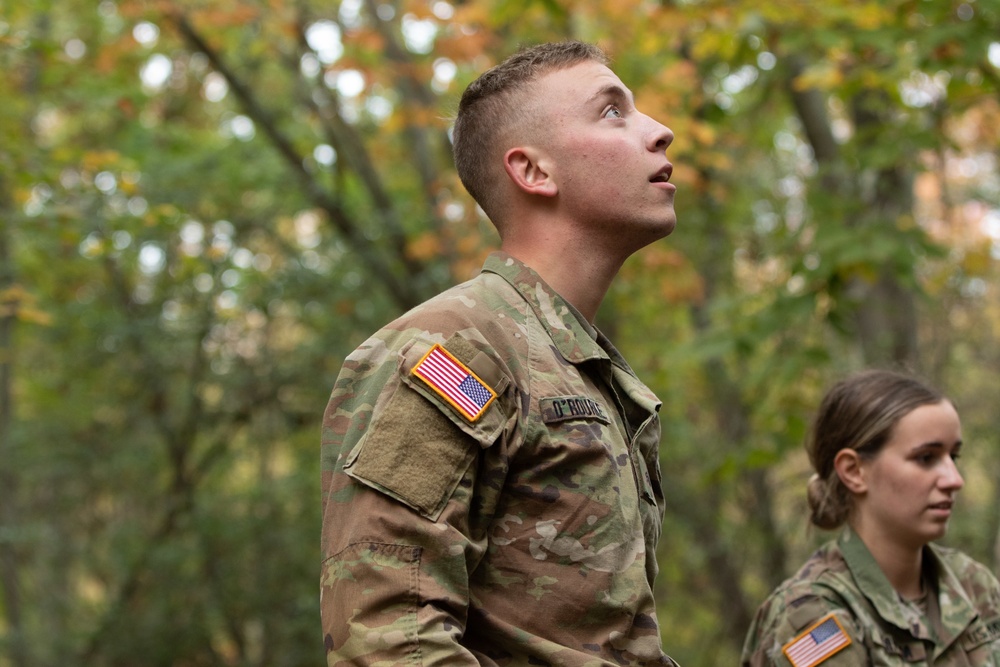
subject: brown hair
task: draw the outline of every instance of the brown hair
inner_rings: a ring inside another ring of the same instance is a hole
[[[464,186],[497,226],[502,215],[503,204],[497,184],[504,175],[501,159],[502,153],[507,147],[502,144],[502,139],[516,123],[526,118],[515,95],[542,75],[554,70],[567,68],[585,61],[595,61],[605,65],[609,62],[606,54],[596,46],[576,41],[540,44],[521,50],[500,64],[486,71],[467,87],[461,98],[453,132],[453,152],[457,172]]]
[[[821,402],[807,447],[809,457],[816,474],[809,480],[807,491],[812,523],[822,529],[835,529],[847,520],[853,501],[850,492],[841,481],[834,468],[834,460],[838,452],[846,448],[853,449],[864,459],[874,458],[890,438],[897,423],[916,408],[941,402],[945,397],[938,391],[913,376],[889,370],[866,370],[848,377],[835,384]]]

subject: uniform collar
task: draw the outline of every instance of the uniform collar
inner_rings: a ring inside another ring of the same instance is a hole
[[[904,604],[861,539],[855,532],[848,527],[842,533],[838,540],[838,544],[847,565],[861,592],[875,608],[882,619],[919,638],[931,639],[929,629],[921,616],[910,607]]]
[[[557,349],[566,361],[575,365],[588,361],[601,361],[601,372],[608,383],[622,387],[625,393],[646,416],[658,412],[661,403],[652,391],[641,382],[620,353],[605,335],[589,323],[581,313],[547,284],[535,271],[509,254],[498,251],[488,255],[482,271],[497,274],[513,286],[531,307]]]
[[[612,356],[621,357],[603,335],[584,318],[578,310],[556,292],[532,269],[509,254],[498,251],[488,255],[482,270],[499,275],[512,285],[532,308],[558,350],[568,362],[575,364],[594,359],[608,359]],[[601,344],[606,342],[608,350]]]
[[[940,612],[940,618],[938,632],[940,642],[935,651],[935,658],[963,634],[979,615],[977,611],[955,572],[947,565],[941,554],[940,548],[930,543],[924,550],[925,561],[937,575],[938,588],[937,593]]]
[[[902,601],[861,539],[854,531],[847,527],[838,539],[838,545],[846,563],[861,592],[875,608],[882,619],[922,639],[931,639],[935,644],[935,655],[939,655],[953,643],[977,617],[977,613],[954,572],[947,566],[934,545],[924,546],[924,572],[934,583],[929,594],[937,597],[940,620],[933,630],[928,627],[928,619],[914,613],[913,608]]]

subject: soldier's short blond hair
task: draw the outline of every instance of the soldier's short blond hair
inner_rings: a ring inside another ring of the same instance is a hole
[[[486,71],[468,86],[461,97],[453,131],[453,155],[458,174],[464,186],[498,228],[503,215],[502,188],[497,186],[504,175],[502,160],[506,147],[501,140],[515,132],[517,123],[527,122],[520,105],[519,93],[544,74],[589,61],[608,64],[609,58],[598,46],[577,41],[566,41],[538,45],[522,49],[501,63]]]

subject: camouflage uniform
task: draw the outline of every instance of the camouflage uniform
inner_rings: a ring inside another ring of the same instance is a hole
[[[831,612],[852,642],[822,662],[823,667],[878,665],[954,667],[963,666],[1000,667],[1000,583],[985,567],[958,551],[931,544],[924,549],[926,603],[922,606],[903,599],[892,587],[861,539],[848,527],[839,538],[815,552],[795,576],[783,583],[758,610],[743,647],[742,666],[791,665],[782,649]]]
[[[379,331],[346,359],[324,416],[322,463],[324,496],[322,618],[329,665],[676,665],[662,651],[652,592],[657,567],[654,553],[664,513],[658,459],[660,402],[636,377],[615,348],[532,270],[504,253],[493,253],[477,277],[434,298]],[[475,420],[413,372],[437,343],[497,396]]]

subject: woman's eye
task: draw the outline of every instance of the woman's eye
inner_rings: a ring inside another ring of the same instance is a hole
[[[606,112],[606,117],[618,118],[622,118],[623,114],[621,110],[616,106],[612,105]]]

